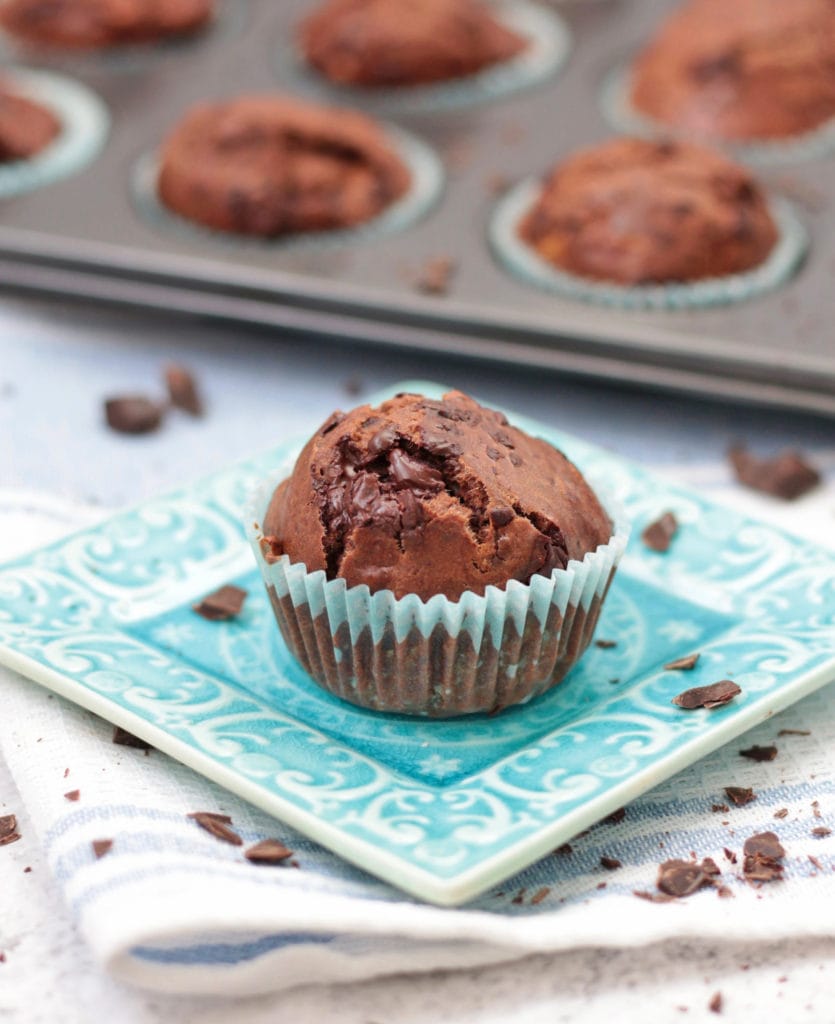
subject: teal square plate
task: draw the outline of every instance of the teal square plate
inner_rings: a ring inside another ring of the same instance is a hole
[[[110,519],[0,568],[0,662],[123,727],[375,875],[419,897],[441,904],[459,904],[508,877],[638,795],[835,677],[835,556],[666,482],[608,452],[510,413],[511,421],[562,448],[581,468],[605,474],[633,520],[633,537],[606,602],[596,636],[616,646],[594,646],[562,684],[539,698],[496,715],[437,721],[369,713],[342,703],[319,689],[290,657],[278,634],[242,528],[242,509],[251,487],[300,445],[286,444]],[[219,585],[232,580],[250,592],[242,614],[231,622],[208,622],[193,613],[191,604]],[[743,693],[726,707],[685,712],[670,703],[678,691],[724,678],[735,679]],[[666,555],[648,550],[639,539],[643,526],[669,509],[682,525]],[[664,663],[697,650],[702,656],[691,672],[664,671]],[[408,382],[393,389],[440,395],[442,387]]]

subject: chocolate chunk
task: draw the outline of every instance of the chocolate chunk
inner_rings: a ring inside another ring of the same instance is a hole
[[[514,511],[510,508],[506,506],[497,506],[490,509],[489,514],[490,521],[495,528],[500,528],[509,524],[514,519],[515,515]]]
[[[338,410],[332,413],[320,427],[317,432],[322,435],[326,435],[331,431],[345,418],[345,414]]]
[[[417,286],[420,291],[426,294],[439,295],[444,295],[448,292],[451,280],[456,270],[456,262],[450,258],[441,256],[429,260],[423,267],[417,281]]]
[[[227,584],[205,597],[197,604],[193,605],[193,611],[209,621],[224,621],[235,617],[240,613],[247,595],[246,590],[231,584]]]
[[[760,746],[755,744],[749,748],[739,751],[739,755],[758,762],[774,761],[778,753],[778,749],[775,745],[767,746]]]
[[[622,863],[619,859],[603,855],[600,859],[600,866],[607,870],[612,871],[616,870],[622,867]]]
[[[813,828],[811,834],[816,837],[821,838],[826,837],[832,834],[830,829],[826,827],[822,826],[818,826]]]
[[[616,810],[605,819],[608,822],[615,824],[622,822],[626,816],[626,811],[623,807]]]
[[[8,845],[20,839],[21,835],[17,831],[17,820],[13,813],[8,815],[0,816],[0,846]]]
[[[724,788],[724,791],[732,803],[736,806],[743,806],[755,800],[756,796],[751,788],[730,786]]]
[[[231,817],[213,812],[193,812],[186,815],[192,819],[202,828],[218,839],[235,846],[243,846],[243,839],[228,826],[232,823]]]
[[[111,839],[99,839],[97,840],[93,840],[91,844],[96,859],[100,859],[111,851],[115,841]]]
[[[250,862],[261,865],[277,865],[292,857],[293,851],[289,849],[277,839],[269,838],[256,843],[244,851],[244,855]]]
[[[120,745],[143,750],[146,752],[155,749],[146,741],[132,734],[119,726],[114,726],[112,741],[113,744]]]
[[[810,736],[812,732],[805,730],[801,730],[786,728],[778,731],[778,737],[793,735],[796,736]]]
[[[795,451],[785,451],[769,459],[759,459],[751,454],[740,444],[730,449],[729,458],[738,481],[749,488],[786,500],[797,499],[818,485],[821,479],[818,471],[803,459],[801,454]]]
[[[658,519],[649,524],[644,530],[641,536],[645,545],[652,550],[661,553],[667,552],[678,529],[678,522],[673,512],[666,512]]]
[[[785,851],[774,832],[764,832],[752,836],[746,840],[743,849],[744,857],[743,872],[747,880],[753,882],[757,881],[761,882],[770,881],[781,878],[783,871],[782,859],[785,855]]]
[[[77,802],[80,797],[80,789],[75,789],[64,794],[65,799],[71,802]]]
[[[617,641],[605,639],[598,639],[600,640],[595,640],[595,644],[598,648],[605,649],[611,649],[617,647]]]
[[[721,1014],[723,1007],[723,998],[721,992],[717,991],[712,996],[708,1003],[708,1007],[709,1011],[715,1014]]]
[[[704,886],[713,884],[713,876],[719,872],[713,861],[706,861],[701,864],[696,862],[677,859],[672,859],[662,863],[659,868],[659,872],[656,884],[658,889],[665,894],[678,898],[689,896]]]
[[[109,398],[105,402],[105,414],[107,425],[116,432],[135,435],[149,433],[158,429],[162,423],[163,409],[161,405],[143,396],[133,395]]]
[[[168,364],[164,371],[165,380],[171,404],[196,417],[202,416],[204,411],[203,403],[193,376],[185,367],[175,364]]]
[[[700,653],[696,653],[679,658],[665,664],[664,669],[668,671],[688,671],[694,669],[697,664],[700,657]]]
[[[701,708],[712,709],[724,705],[742,692],[739,686],[730,680],[722,680],[707,686],[691,688],[679,694],[672,699],[672,703],[684,709],[689,710]]]

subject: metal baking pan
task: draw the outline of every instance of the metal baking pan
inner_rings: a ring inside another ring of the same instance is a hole
[[[760,170],[761,179],[793,200],[812,235],[809,255],[795,277],[777,291],[739,304],[678,312],[631,312],[611,310],[557,298],[513,278],[496,263],[487,244],[487,229],[495,198],[490,182],[497,176],[515,179],[542,172],[557,159],[611,134],[598,98],[606,74],[637,49],[671,5],[671,0],[581,0],[556,8],[574,36],[571,53],[561,72],[537,86],[489,103],[448,110],[392,110],[375,103],[373,112],[426,140],[446,162],[446,183],[437,203],[418,223],[398,233],[334,246],[261,244],[168,229],[142,216],[132,198],[131,181],[139,162],[193,103],[249,91],[278,89],[320,99],[323,95],[287,56],[292,27],[314,0],[223,0],[218,25],[197,39],[144,54],[89,55],[19,54],[5,44],[4,64],[50,69],[83,82],[105,101],[113,118],[108,141],[97,159],[70,178],[0,202],[0,283],[10,288],[48,291],[160,309],[179,310],[360,341],[523,364],[627,382],[800,408],[835,416],[835,221],[835,155]],[[457,267],[446,295],[422,295],[414,284],[424,263],[438,256],[450,257]]]

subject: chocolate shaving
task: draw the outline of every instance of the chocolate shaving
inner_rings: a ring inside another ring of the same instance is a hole
[[[772,761],[777,757],[778,749],[775,745],[767,746],[759,746],[755,744],[749,748],[739,751],[739,755],[758,762]]]
[[[64,794],[65,799],[71,802],[77,802],[80,797],[80,789],[75,789]]]
[[[448,293],[451,281],[456,269],[456,262],[449,257],[441,256],[427,261],[423,267],[417,280],[417,289],[425,294],[438,295],[444,295]]]
[[[195,417],[201,417],[204,412],[204,406],[193,375],[183,366],[175,364],[167,364],[164,370],[165,381],[171,404]]]
[[[149,433],[158,429],[162,423],[163,409],[161,405],[143,396],[133,395],[114,397],[106,400],[104,404],[107,425],[116,432],[135,435]]]
[[[256,843],[244,851],[245,858],[254,864],[265,865],[278,865],[293,856],[293,851],[276,839],[269,838]]]
[[[143,750],[147,752],[154,749],[148,742],[136,736],[119,726],[115,726],[113,731],[112,744],[120,745]]]
[[[197,823],[203,829],[216,838],[236,846],[243,846],[243,839],[228,826],[232,823],[231,817],[213,812],[193,812],[186,815]]]
[[[763,882],[775,880],[781,878],[784,869],[781,860],[785,855],[785,851],[774,832],[764,832],[752,836],[745,841],[743,851],[744,855],[743,872],[746,879],[751,882]]]
[[[673,512],[666,512],[656,520],[649,524],[644,530],[641,536],[645,545],[652,550],[663,554],[669,549],[671,542],[678,530],[678,522]]]
[[[786,818],[789,812],[787,808],[784,807],[779,809],[774,813],[773,817],[776,819],[782,819]]]
[[[17,831],[17,819],[13,813],[8,815],[0,816],[0,846],[8,845],[20,839],[21,835]]]
[[[723,848],[723,851],[726,858],[730,863],[735,864],[737,863],[737,856],[733,851],[728,848]]]
[[[605,855],[600,857],[600,866],[609,871],[617,870],[623,866],[621,861],[617,858],[606,856]]]
[[[109,853],[115,842],[111,839],[99,839],[97,840],[93,840],[91,844],[96,859],[100,859],[108,853]]]
[[[205,596],[201,601],[193,606],[193,611],[209,621],[224,621],[235,617],[240,613],[247,595],[246,590],[231,584],[227,584],[210,594]]]
[[[778,737],[793,735],[794,736],[810,736],[812,731],[793,729],[789,728],[779,729]]]
[[[700,864],[696,862],[673,859],[664,862],[660,865],[656,885],[660,891],[672,897],[679,898],[688,896],[705,886],[714,884],[713,877],[720,873],[718,867],[712,859],[707,858]]]
[[[708,1002],[708,1010],[715,1014],[721,1014],[723,1007],[723,998],[721,992],[716,991]]]
[[[550,893],[550,886],[543,886],[531,897],[530,904],[532,905],[536,905],[543,901]]]
[[[595,641],[595,645],[599,648],[604,649],[611,649],[617,647],[617,641],[605,639],[600,639]]]
[[[688,671],[694,669],[698,662],[700,657],[700,653],[696,653],[679,658],[665,664],[664,669],[670,671]]]
[[[728,456],[738,481],[749,488],[786,500],[795,500],[818,485],[821,478],[819,472],[807,462],[798,451],[784,451],[771,458],[760,459],[753,455],[741,444],[731,448]]]
[[[735,806],[743,806],[755,800],[756,796],[751,788],[730,786],[724,788],[724,792]]]
[[[809,860],[813,865],[813,866],[819,870],[823,870],[823,866],[817,857],[813,855],[807,855]]]
[[[672,703],[686,710],[692,710],[700,708],[711,709],[716,708],[728,703],[736,696],[742,692],[740,687],[731,680],[721,680],[707,686],[692,688],[682,692],[672,699]]]
[[[831,835],[831,829],[823,826],[818,826],[813,828],[811,834],[816,837],[821,838]]]

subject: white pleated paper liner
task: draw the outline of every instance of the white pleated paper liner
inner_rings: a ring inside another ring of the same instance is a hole
[[[744,162],[762,165],[777,165],[809,161],[828,156],[835,152],[835,117],[813,130],[796,136],[754,141],[741,141],[719,137],[700,137],[697,141],[708,143],[725,150]],[[630,94],[630,65],[620,65],[611,70],[604,80],[600,92],[599,100],[604,117],[615,130],[625,134],[651,138],[676,136],[695,138],[692,134],[675,126],[657,121],[634,106]]]
[[[158,187],[159,161],[156,153],[148,153],[141,157],[134,167],[131,183],[134,203],[138,213],[150,224],[161,231],[173,231],[181,236],[203,244],[208,240],[225,247],[291,250],[316,246],[330,246],[372,240],[401,231],[417,222],[428,213],[438,200],[443,190],[445,175],[442,161],[431,147],[415,136],[389,124],[382,124],[382,129],[393,150],[407,167],[411,176],[411,186],[404,195],[367,222],[347,228],[290,233],[269,237],[221,231],[188,219],[168,208],[159,198]]]
[[[0,163],[0,198],[13,197],[53,183],[83,169],[98,155],[107,137],[110,121],[106,106],[92,91],[69,78],[49,72],[18,68],[2,69],[0,76],[17,94],[50,110],[61,124],[61,131],[44,149],[29,159]]]
[[[505,0],[493,6],[492,13],[498,21],[527,40],[528,46],[514,58],[493,65],[467,76],[442,82],[411,86],[380,87],[341,85],[330,81],[310,66],[297,48],[284,46],[278,52],[277,63],[280,74],[292,74],[301,87],[344,104],[397,112],[445,111],[493,101],[533,87],[549,79],[561,69],[570,53],[572,41],[569,27],[559,14],[527,0]]]
[[[248,16],[248,4],[242,0],[226,0],[218,3],[214,15],[207,24],[191,32],[161,38],[153,41],[121,44],[104,47],[65,47],[45,44],[41,46],[22,40],[0,29],[0,59],[60,62],[61,68],[70,72],[103,71],[110,73],[130,73],[143,70],[161,60],[183,56],[189,48],[241,32]]]
[[[589,479],[614,524],[611,540],[548,576],[534,576],[527,585],[511,579],[503,590],[490,585],[483,596],[466,590],[456,602],[438,594],[425,602],[414,594],[397,599],[389,589],[372,594],[366,584],[350,587],[341,579],[328,580],[324,571],[308,572],[304,563],[293,563],[287,555],[268,561],[261,548],[262,524],[273,492],[290,470],[286,464],[257,489],[246,509],[246,530],[281,632],[291,652],[318,684],[341,699],[372,710],[437,717],[489,712],[526,701],[560,682],[590,644],[602,604],[629,537],[629,527],[622,509],[606,497],[603,486]]]
[[[567,299],[629,310],[674,311],[725,305],[744,301],[778,288],[788,280],[800,265],[808,249],[808,233],[790,205],[782,200],[771,198],[768,206],[778,232],[778,239],[765,261],[749,271],[693,281],[629,286],[582,277],[557,268],[543,257],[518,234],[518,227],[539,196],[543,184],[538,179],[527,179],[510,190],[497,203],[488,229],[491,248],[502,266],[524,282]]]

